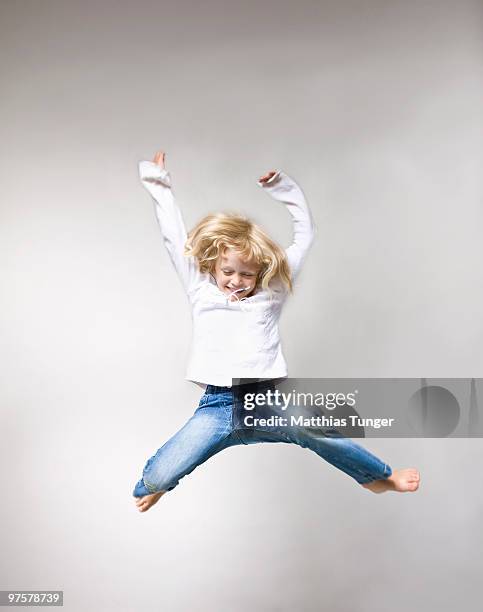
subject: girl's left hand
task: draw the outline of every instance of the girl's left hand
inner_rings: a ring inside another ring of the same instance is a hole
[[[277,172],[278,171],[275,170],[271,171],[266,174],[259,179],[259,182],[264,183],[265,183],[273,177]]]
[[[165,157],[166,155],[164,151],[160,150],[158,150],[155,154],[153,159],[153,163],[157,164],[163,171],[165,168]]]

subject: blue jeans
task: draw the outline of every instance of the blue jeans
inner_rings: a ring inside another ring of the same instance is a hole
[[[208,385],[194,414],[182,428],[162,446],[157,451],[147,462],[143,470],[142,477],[137,483],[133,492],[134,497],[140,497],[160,491],[169,491],[175,488],[181,479],[218,452],[235,445],[269,442],[292,443],[311,450],[331,464],[356,480],[360,484],[387,478],[392,474],[391,467],[350,439],[333,434],[328,430],[323,434],[304,427],[277,429],[268,427],[263,429],[249,429],[233,427],[233,419],[234,397],[232,388]]]

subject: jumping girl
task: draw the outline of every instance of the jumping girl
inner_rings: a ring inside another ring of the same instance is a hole
[[[419,472],[414,468],[395,470],[348,438],[327,436],[303,427],[280,431],[250,430],[250,434],[234,425],[234,379],[262,379],[267,388],[273,388],[273,381],[287,377],[287,368],[280,344],[278,322],[282,308],[313,239],[315,227],[303,193],[294,180],[281,171],[271,171],[260,178],[257,184],[273,198],[283,203],[293,218],[294,234],[292,245],[284,251],[258,226],[240,215],[219,213],[205,216],[188,235],[171,189],[171,178],[165,167],[165,154],[159,150],[152,161],[140,161],[139,170],[142,183],[152,196],[165,245],[186,292],[192,309],[193,338],[187,378],[206,389],[197,409],[187,423],[148,460],[133,492],[139,512],[147,511],[165,493],[174,489],[182,478],[215,454],[233,445],[267,442],[293,443],[311,450],[373,492],[395,491],[404,492],[417,491],[419,484]]]

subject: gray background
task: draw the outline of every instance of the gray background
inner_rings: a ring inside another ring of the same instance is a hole
[[[2,85],[1,158],[2,347],[1,376],[1,589],[63,589],[66,610],[231,610],[432,611],[481,609],[481,514],[483,498],[478,471],[483,455],[482,440],[368,440],[364,444],[394,467],[416,465],[422,470],[422,487],[417,494],[374,496],[308,451],[280,444],[231,449],[202,466],[144,515],[137,512],[130,494],[147,458],[194,413],[201,390],[183,380],[190,340],[190,310],[164,249],[149,198],[137,179],[137,162],[163,147],[187,226],[211,210],[240,210],[260,223],[284,246],[291,241],[289,214],[256,186],[256,179],[267,170],[281,167],[301,184],[312,208],[319,233],[280,325],[292,377],[482,377],[483,290],[481,281],[482,119],[482,3],[473,2],[333,1],[205,2],[2,0],[0,25]]]

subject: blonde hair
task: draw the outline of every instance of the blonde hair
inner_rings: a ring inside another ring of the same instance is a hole
[[[184,252],[185,256],[194,256],[198,262],[200,273],[213,273],[219,256],[228,248],[235,250],[243,260],[256,262],[261,268],[258,276],[257,285],[268,291],[270,281],[279,280],[292,292],[292,286],[290,270],[285,252],[257,225],[248,219],[235,213],[218,213],[206,215],[189,233]]]

